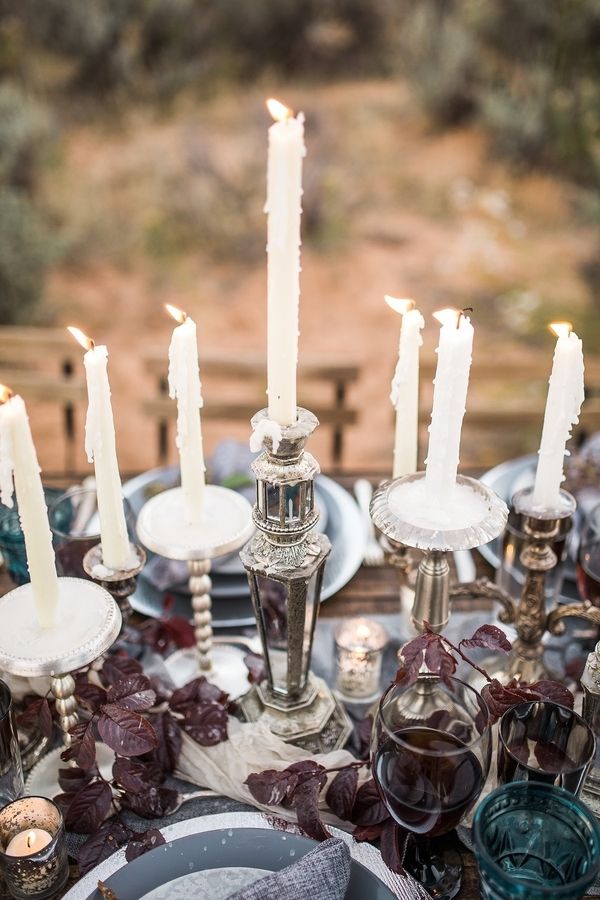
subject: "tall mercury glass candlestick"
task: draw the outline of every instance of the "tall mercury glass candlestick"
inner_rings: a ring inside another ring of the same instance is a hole
[[[118,570],[128,568],[127,562],[130,555],[130,547],[123,506],[122,490],[116,451],[116,440],[107,368],[108,352],[105,345],[96,346],[94,342],[77,328],[71,326],[67,329],[87,351],[84,356],[88,396],[88,405],[85,430],[85,448],[89,463],[94,462],[98,510],[100,526],[103,564],[109,569]]]
[[[302,161],[305,155],[304,134],[304,117],[301,112],[295,117],[290,109],[271,98],[266,104],[276,122],[269,128],[269,140],[266,211],[268,215],[268,389],[268,414],[270,419],[282,427],[292,425],[296,420],[296,378],[298,342],[300,251],[301,239],[300,232],[302,185]]]
[[[417,468],[418,425],[419,375],[419,355],[422,342],[421,331],[425,323],[422,315],[415,307],[414,300],[404,300],[385,295],[385,301],[391,308],[402,316],[398,359],[391,387],[390,398],[396,413],[393,470],[393,478],[415,472]]]
[[[168,380],[170,397],[177,400],[177,433],[176,442],[180,457],[181,483],[187,524],[191,526],[201,525],[205,488],[205,472],[200,413],[203,403],[199,370],[196,323],[184,312],[167,303],[166,309],[179,324],[173,332],[169,350],[169,361]]]
[[[552,323],[549,328],[557,337],[549,386],[533,496],[533,506],[545,509],[555,509],[561,502],[560,486],[564,478],[563,470],[566,444],[570,437],[572,426],[578,422],[580,409],[584,399],[584,366],[582,342],[572,330],[569,322]]]
[[[474,330],[469,318],[461,310],[445,309],[433,314],[442,324],[437,352],[438,356],[434,384],[434,390],[425,478],[425,490],[430,502],[443,506],[452,501],[456,483],[462,424],[466,408],[466,400],[470,371]]]
[[[20,396],[13,396],[9,388],[0,385],[0,498],[6,506],[13,507],[13,484],[16,495],[25,545],[32,592],[39,625],[46,630],[55,624],[59,591],[56,564],[39,466],[24,402]]]

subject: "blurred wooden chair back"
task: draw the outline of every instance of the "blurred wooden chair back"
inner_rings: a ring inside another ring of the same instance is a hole
[[[248,423],[255,412],[266,406],[266,367],[264,357],[225,353],[203,353],[200,363],[202,383],[210,383],[210,400],[201,411],[203,419],[238,421]],[[348,387],[359,378],[360,368],[356,363],[318,359],[303,359],[299,366],[298,377],[298,404],[311,410],[323,425],[331,430],[331,457],[335,469],[342,464],[345,428],[358,422],[358,411],[348,404]],[[169,445],[169,426],[176,416],[176,404],[168,397],[167,362],[164,347],[148,349],[142,353],[145,370],[151,375],[155,385],[155,394],[144,402],[144,411],[157,422],[157,457],[160,464],[166,462]]]
[[[64,443],[64,470],[72,474],[76,468],[76,410],[87,403],[87,392],[81,365],[81,349],[64,328],[2,326],[0,330],[0,381],[22,396],[25,402],[50,404],[60,407],[62,415],[61,431]]]
[[[549,378],[552,366],[552,354],[528,349],[520,356],[500,353],[485,357],[474,354],[463,431],[461,461],[464,465],[491,466],[502,460],[537,450],[540,442]],[[600,429],[600,360],[586,353],[585,360],[586,399],[583,405],[579,423],[574,430],[574,436],[582,436]],[[420,433],[425,456],[427,444],[426,428],[429,423],[436,362],[435,355],[422,358],[420,417],[422,424]],[[469,447],[474,449],[469,455]]]

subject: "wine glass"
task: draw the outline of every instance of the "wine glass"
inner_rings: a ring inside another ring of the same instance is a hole
[[[600,503],[592,508],[585,518],[581,531],[577,561],[577,586],[581,598],[595,606],[600,606]]]
[[[476,690],[458,679],[450,678],[445,681],[434,675],[421,672],[416,682],[408,686],[392,684],[381,699],[373,726],[371,753],[372,773],[383,802],[395,821],[412,834],[413,839],[408,842],[405,866],[433,897],[442,900],[454,897],[460,889],[462,867],[459,855],[453,851],[437,852],[430,840],[455,828],[474,804],[486,782],[491,760],[491,733],[489,713],[485,702]]]

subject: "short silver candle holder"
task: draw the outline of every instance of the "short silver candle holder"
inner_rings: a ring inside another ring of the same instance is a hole
[[[186,522],[183,492],[180,486],[163,492],[149,499],[140,511],[137,522],[138,537],[146,548],[168,559],[187,561],[189,573],[189,585],[195,630],[196,647],[178,650],[166,659],[166,666],[173,681],[178,687],[202,674],[233,697],[237,697],[248,688],[248,671],[244,661],[244,652],[233,645],[213,643],[210,572],[212,559],[234,553],[244,545],[254,531],[251,506],[243,496],[225,487],[206,484],[204,491],[204,504],[201,524],[189,526]]]
[[[112,569],[106,566],[103,561],[102,544],[98,543],[88,550],[83,559],[83,568],[88,577],[109,592],[113,597],[119,607],[125,625],[133,612],[129,598],[136,590],[137,577],[146,563],[146,554],[142,547],[137,544],[129,543],[130,551],[126,565],[120,569]]]
[[[55,699],[65,745],[69,746],[71,739],[68,731],[78,722],[77,702],[74,694],[75,682],[71,673],[93,662],[111,647],[120,632],[122,620],[120,611],[112,596],[100,586],[84,579],[62,577],[58,579],[59,595],[55,626],[45,629],[41,628],[38,621],[33,590],[29,582],[0,597],[0,670],[21,677],[51,676],[51,693]]]
[[[417,569],[414,601],[411,619],[417,631],[423,631],[425,621],[434,631],[441,632],[449,620],[450,580],[450,568],[446,554],[450,551],[472,549],[490,541],[503,531],[508,515],[508,507],[491,489],[476,479],[457,474],[454,495],[447,508],[442,509],[437,505],[427,503],[424,472],[418,472],[383,483],[374,494],[371,506],[372,521],[386,537],[392,541],[426,552]]]
[[[257,501],[252,514],[258,532],[239,554],[246,569],[267,671],[267,679],[252,688],[239,702],[248,721],[264,720],[275,735],[312,752],[322,752],[343,746],[351,732],[351,723],[344,709],[325,683],[310,672],[313,638],[319,607],[324,567],[331,547],[327,536],[312,531],[319,518],[314,492],[314,477],[320,470],[315,458],[304,450],[305,443],[318,424],[317,418],[306,409],[298,408],[296,424],[280,428],[279,440],[274,441],[266,408],[252,418],[253,430],[263,434],[263,451],[252,465],[257,479]]]

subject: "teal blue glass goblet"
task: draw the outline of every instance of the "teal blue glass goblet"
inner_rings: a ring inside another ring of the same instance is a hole
[[[30,580],[28,569],[24,538],[21,526],[16,498],[13,498],[13,506],[9,507],[0,503],[0,551],[6,567],[15,585],[19,586]],[[61,494],[63,490],[45,487],[44,494],[47,506],[51,505]]]
[[[600,828],[592,812],[569,792],[556,786],[535,782],[513,782],[497,789],[481,802],[474,817],[473,836],[481,881],[481,896],[486,900],[576,900],[583,897],[600,873]]]

